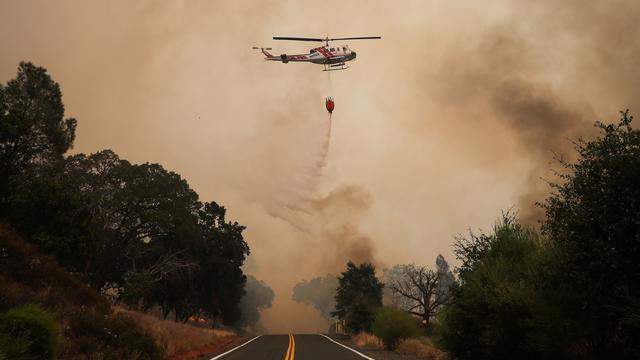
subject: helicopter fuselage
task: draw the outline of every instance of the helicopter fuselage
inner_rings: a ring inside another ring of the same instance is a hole
[[[356,59],[356,52],[351,50],[348,46],[344,45],[345,46],[323,46],[310,49],[308,54],[297,54],[291,55],[283,54],[279,56],[275,56],[269,53],[264,48],[262,51],[265,56],[265,60],[272,61],[279,61],[284,63],[293,62],[307,62],[324,65],[341,64]]]
[[[344,70],[348,68],[346,62],[354,60],[357,54],[348,47],[348,45],[338,46],[329,45],[333,41],[358,40],[381,39],[381,36],[362,36],[356,37],[324,38],[296,37],[288,37],[274,36],[273,40],[280,40],[314,42],[324,42],[325,46],[316,47],[309,50],[309,53],[292,55],[282,54],[276,57],[268,52],[272,48],[265,48],[253,47],[253,49],[260,49],[265,56],[265,60],[272,61],[278,61],[283,63],[294,62],[307,62],[325,66],[323,71]]]

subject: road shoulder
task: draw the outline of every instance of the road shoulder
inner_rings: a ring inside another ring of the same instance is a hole
[[[346,337],[342,337],[330,336],[331,339],[348,347],[358,351],[359,352],[376,360],[425,360],[414,356],[406,355],[402,355],[391,351],[380,349],[373,347],[358,347],[350,338]]]
[[[191,359],[198,360],[208,360],[213,358],[245,343],[253,339],[256,336],[240,336],[226,343],[221,346],[214,349],[205,349],[201,350],[199,354],[197,354]]]

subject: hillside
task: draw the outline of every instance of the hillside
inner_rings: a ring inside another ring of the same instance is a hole
[[[214,344],[220,346],[234,339],[235,335],[229,332],[221,332],[157,319],[151,316],[124,309],[114,310],[106,299],[59,266],[54,259],[41,253],[32,245],[26,243],[7,223],[0,223],[0,317],[3,321],[0,327],[0,359],[34,359],[38,358],[83,359],[162,359]],[[51,334],[43,334],[41,324],[47,324],[47,316],[52,317]],[[43,344],[48,344],[52,349],[46,349]]]

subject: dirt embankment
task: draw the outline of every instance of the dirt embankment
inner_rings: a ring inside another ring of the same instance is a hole
[[[236,341],[239,337],[236,333],[231,331],[197,327],[190,324],[181,323],[169,320],[164,320],[152,315],[142,313],[122,308],[123,307],[116,307],[114,312],[123,314],[131,318],[156,340],[159,346],[163,348],[171,360],[188,360],[195,359],[204,354],[215,353],[225,348],[230,344]]]
[[[178,360],[196,359],[200,354],[216,353],[228,347],[239,339],[238,335],[231,331],[209,329],[162,319],[152,315],[111,305],[106,298],[82,282],[80,278],[66,271],[51,257],[44,254],[35,246],[27,242],[13,230],[11,226],[0,220],[0,313],[28,304],[36,304],[52,314],[55,318],[60,334],[64,339],[64,346],[59,350],[58,359],[76,359],[93,357],[130,358],[138,353],[138,358],[166,358]]]

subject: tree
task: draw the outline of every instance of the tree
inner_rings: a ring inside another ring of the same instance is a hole
[[[337,277],[333,275],[327,275],[324,277],[317,277],[308,281],[304,280],[298,283],[294,287],[292,297],[294,301],[311,305],[319,311],[321,316],[327,319],[331,319],[331,314],[335,309],[335,294],[339,284]]]
[[[64,119],[64,108],[59,87],[44,70],[29,63],[20,63],[17,78],[0,87],[0,216],[7,219],[43,251],[55,257],[66,270],[78,274],[97,290],[108,291],[115,299],[145,309],[158,304],[167,317],[172,312],[176,320],[186,320],[192,315],[203,314],[232,326],[240,317],[239,304],[244,292],[246,278],[241,269],[250,249],[243,237],[244,226],[225,219],[226,209],[214,202],[203,203],[180,175],[165,169],[159,164],[131,164],[110,150],[63,157],[74,141],[76,123],[75,119]]]
[[[424,326],[428,327],[431,319],[440,309],[444,305],[448,302],[450,295],[449,287],[453,284],[453,277],[444,258],[440,254],[437,259],[438,271],[434,271],[424,266],[417,266],[413,264],[403,265],[397,265],[398,273],[390,282],[389,287],[394,294],[404,299],[398,303],[402,309],[413,315],[417,316],[421,319]]]
[[[197,212],[201,205],[196,194],[180,176],[172,172],[167,171],[157,164],[132,165],[108,149],[91,155],[78,154],[50,166],[41,166],[28,172],[10,198],[12,207],[11,221],[46,252],[54,255],[68,269],[82,274],[89,283],[98,290],[108,287],[121,287],[129,274],[144,269],[152,269],[157,280],[173,270],[183,270],[190,266],[187,249],[200,237]]]
[[[397,281],[401,281],[404,277],[405,264],[397,264],[392,267],[383,270],[383,274],[382,281],[385,285],[383,296],[383,303],[386,305],[392,306],[399,309],[410,309],[414,304],[413,300],[405,297],[392,289],[391,285]]]
[[[204,203],[198,212],[201,235],[201,241],[195,249],[201,270],[195,280],[200,295],[199,302],[204,312],[212,318],[221,317],[224,324],[231,326],[239,320],[241,315],[239,303],[245,292],[246,277],[241,270],[246,258],[250,253],[249,247],[242,234],[245,227],[235,222],[226,221],[226,209],[215,202]]]
[[[555,294],[563,306],[569,337],[568,341],[592,356],[603,358],[640,358],[640,326],[637,320],[640,316],[640,213],[640,130],[632,128],[632,118],[628,110],[622,113],[618,124],[605,124],[598,122],[594,125],[601,131],[601,136],[591,141],[579,140],[574,144],[579,157],[574,164],[559,160],[566,172],[561,176],[562,184],[552,184],[554,192],[543,205],[546,212],[546,220],[543,224],[543,232],[552,240],[556,255],[556,266],[554,282],[558,285]]]
[[[464,267],[460,274],[460,284],[454,288],[452,301],[443,311],[438,332],[440,342],[455,359],[519,359],[560,358],[556,342],[562,331],[557,319],[558,315],[557,306],[545,297],[546,260],[547,252],[544,243],[534,231],[519,224],[513,215],[506,213],[496,225],[492,234],[475,235],[471,233],[469,238],[458,238],[454,246]]]
[[[350,260],[347,265],[347,269],[338,277],[339,285],[337,289],[335,298],[336,304],[336,311],[331,314],[345,320],[347,330],[354,332],[366,331],[371,332],[376,309],[382,307],[382,292],[384,285],[377,278],[375,274],[375,267],[369,263],[364,263],[357,266]]]
[[[254,276],[248,275],[245,287],[245,294],[240,301],[241,317],[236,325],[237,328],[242,329],[248,329],[251,331],[255,332],[260,316],[261,311],[271,307],[274,297],[274,291],[265,282],[257,279]]]
[[[71,118],[64,119],[64,106],[62,102],[59,85],[52,80],[44,68],[37,67],[30,63],[21,62],[18,69],[17,77],[11,80],[4,86],[0,85],[0,214],[6,214],[7,206],[6,201],[10,192],[9,188],[16,175],[33,165],[49,163],[61,160],[64,153],[72,146],[75,136],[76,120]]]
[[[454,275],[450,268],[448,263],[443,256],[439,254],[436,259],[436,270],[438,277],[438,286],[436,290],[436,301],[444,305],[450,300],[453,286],[455,286],[456,280]]]

